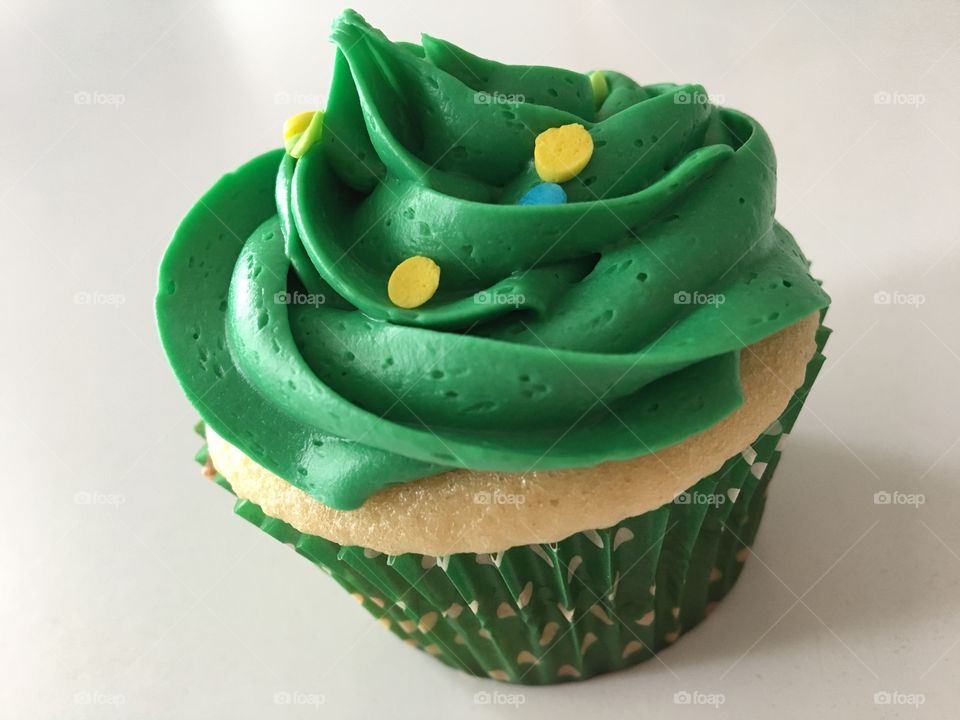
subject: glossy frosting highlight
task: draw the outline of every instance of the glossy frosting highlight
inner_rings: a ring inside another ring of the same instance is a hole
[[[279,150],[256,159],[220,181],[186,217],[163,260],[157,306],[163,344],[188,397],[215,431],[265,467],[334,508],[351,509],[381,488],[456,467],[512,472],[579,467],[651,453],[707,429],[740,406],[739,352],[829,304],[792,237],[774,221],[775,159],[767,135],[749,116],[710,105],[701,86],[638,85],[624,75],[604,71],[608,94],[598,108],[590,75],[553,68],[501,65],[425,35],[420,45],[392,43],[349,10],[335,24],[333,37],[339,48],[321,136],[299,160]],[[563,185],[567,204],[517,204],[540,181],[534,163],[534,142],[543,131],[581,124],[593,139],[593,154],[583,171]],[[432,259],[442,269],[437,293],[422,306],[405,310],[391,302],[386,284],[395,267],[413,255]]]

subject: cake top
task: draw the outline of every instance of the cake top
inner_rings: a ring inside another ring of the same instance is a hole
[[[829,304],[791,235],[775,222],[775,158],[761,126],[742,113],[713,106],[700,85],[640,85],[621,74],[506,65],[479,58],[445,41],[424,35],[420,45],[392,42],[350,10],[333,24],[338,49],[328,107],[291,118],[284,129],[285,148],[257,158],[215,186],[185,218],[163,260],[157,309],[164,347],[188,396],[210,427],[263,466],[332,508],[351,509],[384,487],[455,468],[515,472],[583,467],[650,454],[712,427],[742,405],[738,353]]]

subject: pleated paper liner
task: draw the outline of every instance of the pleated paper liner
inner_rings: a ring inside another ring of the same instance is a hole
[[[441,557],[406,554],[391,557],[365,548],[341,546],[320,537],[301,533],[285,522],[266,516],[256,504],[238,499],[234,511],[326,571],[396,636],[453,667],[472,674],[521,684],[548,684],[579,679],[635,665],[671,643],[702,620],[735,583],[758,530],[768,486],[780,456],[780,450],[823,363],[822,350],[830,331],[822,325],[817,335],[818,351],[808,365],[805,381],[779,419],[743,451],[671,503],[608,528],[577,533],[555,544],[518,546],[493,554],[464,553]],[[205,446],[196,458],[212,472]],[[218,474],[214,480],[229,490],[229,483]]]

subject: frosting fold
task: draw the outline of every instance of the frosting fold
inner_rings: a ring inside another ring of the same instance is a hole
[[[742,404],[738,373],[741,350],[829,304],[791,235],[775,222],[775,159],[768,137],[748,115],[710,105],[700,85],[639,85],[620,73],[606,72],[608,95],[597,107],[589,75],[547,67],[510,66],[479,58],[443,40],[424,36],[421,46],[393,43],[349,10],[334,25],[337,59],[322,137],[298,160],[277,150],[254,160],[213,187],[180,226],[162,263],[157,310],[164,347],[188,396],[212,428],[255,460],[332,507],[349,510],[383,487],[453,468],[513,472],[579,467],[651,453],[710,427]],[[569,123],[581,123],[593,137],[595,152],[583,172],[564,185],[567,205],[517,205],[518,199],[539,181],[531,159],[538,133]],[[386,294],[387,279],[395,265],[414,255],[428,256],[442,268],[439,291],[426,305],[410,310],[395,307]]]

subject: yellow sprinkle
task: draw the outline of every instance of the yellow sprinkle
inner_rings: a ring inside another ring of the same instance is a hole
[[[396,306],[407,309],[419,307],[431,299],[439,286],[440,268],[432,259],[422,256],[414,256],[400,263],[394,270],[389,278],[387,290],[389,298]]]
[[[296,140],[287,150],[291,156],[298,159],[302,157],[312,145],[318,141],[322,134],[324,118],[324,113],[320,111],[313,113],[309,123],[304,131],[296,136]]]
[[[293,136],[301,133],[307,128],[314,116],[314,111],[305,111],[292,116],[285,121],[283,129],[283,135],[284,141],[290,140]]]
[[[599,108],[609,95],[609,86],[605,74],[601,71],[595,71],[590,74],[591,87],[592,86],[596,107]]]
[[[564,183],[577,176],[586,166],[592,157],[594,145],[592,138],[588,131],[580,124],[571,124],[560,127],[548,129],[536,138],[534,156],[537,173],[544,182]]]

